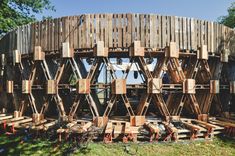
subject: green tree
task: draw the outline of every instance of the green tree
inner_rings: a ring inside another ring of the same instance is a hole
[[[234,1],[228,9],[227,8],[228,14],[229,15],[219,17],[218,22],[232,28],[235,28],[235,3]]]
[[[0,0],[0,36],[4,35],[5,33],[14,28],[18,26],[26,24],[31,22],[36,21],[35,14],[39,14],[43,12],[45,10],[50,10],[55,11],[55,9],[53,5],[51,4],[50,0]]]

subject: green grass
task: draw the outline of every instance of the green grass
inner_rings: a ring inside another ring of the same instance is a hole
[[[173,143],[138,143],[136,144],[132,143],[128,144],[118,143],[107,144],[99,143],[91,143],[84,147],[77,147],[71,143],[60,143],[60,144],[55,141],[50,141],[46,139],[31,139],[24,142],[22,141],[23,137],[17,137],[13,136],[9,137],[10,136],[0,135],[0,155],[44,155],[42,156],[51,155],[91,155],[106,156],[110,155],[114,156],[119,155],[124,156],[135,155],[152,156],[163,155],[171,156],[184,155],[207,155],[224,155],[222,156],[231,155],[235,156],[235,140],[222,138],[216,138],[212,141],[195,141],[191,142],[189,141]]]

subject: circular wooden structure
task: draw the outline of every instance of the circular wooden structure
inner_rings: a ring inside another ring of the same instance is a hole
[[[164,16],[153,14],[87,14],[76,16],[72,16],[46,20],[18,27],[5,35],[0,41],[1,65],[1,98],[0,108],[14,114],[12,118],[26,116],[31,119],[23,119],[29,122],[37,123],[43,121],[49,117],[59,121],[70,123],[81,119],[85,116],[88,120],[92,120],[96,126],[110,126],[108,120],[115,116],[122,116],[120,121],[129,116],[125,124],[130,123],[131,126],[140,126],[147,122],[149,116],[160,118],[167,122],[177,119],[181,116],[198,119],[197,121],[208,122],[208,116],[219,115],[228,117],[234,109],[235,77],[234,72],[234,51],[235,47],[234,30],[218,23],[190,18],[170,16]],[[19,124],[25,123],[19,121]]]

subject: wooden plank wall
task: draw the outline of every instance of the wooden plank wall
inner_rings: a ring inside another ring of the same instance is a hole
[[[129,47],[134,40],[140,40],[143,47],[161,49],[168,45],[172,41],[177,43],[182,50],[195,50],[202,44],[207,44],[209,52],[218,52],[224,46],[229,46],[224,43],[229,43],[230,38],[234,36],[234,31],[231,29],[218,23],[190,18],[170,16],[164,16],[153,14],[84,14],[86,15],[64,17],[60,18],[46,20],[27,25],[21,26],[5,35],[0,41],[0,53],[8,53],[11,57],[13,49],[18,49],[22,54],[32,53],[34,45],[40,45],[45,52],[60,50],[63,42],[70,42],[71,47],[75,49],[93,48],[97,41],[103,40],[105,42],[105,46],[117,48],[125,47]]]

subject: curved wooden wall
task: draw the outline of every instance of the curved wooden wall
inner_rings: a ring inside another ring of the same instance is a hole
[[[74,49],[93,48],[97,41],[104,41],[106,47],[112,48],[118,48],[129,47],[134,40],[140,40],[143,47],[154,49],[162,49],[171,42],[176,42],[179,46],[181,50],[195,50],[202,45],[207,45],[208,49],[208,52],[216,53],[220,53],[220,50],[225,47],[230,49],[232,55],[234,50],[234,30],[218,23],[190,18],[171,16],[163,16],[155,14],[83,14],[85,15],[72,16],[53,19],[34,23],[18,27],[18,28],[6,34],[0,41],[0,53],[5,53],[11,56],[13,50],[18,49],[23,54],[32,53],[34,46],[41,46],[43,50],[47,52],[61,50],[62,43],[68,41]]]

